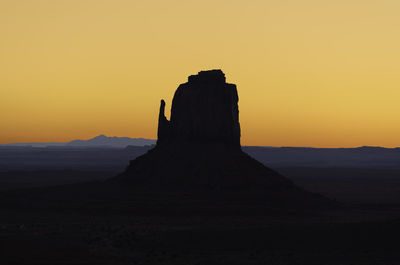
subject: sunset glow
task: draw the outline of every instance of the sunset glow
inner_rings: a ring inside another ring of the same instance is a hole
[[[87,139],[98,135],[139,137],[155,139],[160,99],[165,99],[169,111],[174,92],[180,83],[186,82],[189,75],[208,69],[223,69],[227,81],[238,86],[242,145],[337,147],[350,147],[366,145],[392,147],[400,146],[400,2],[392,0],[353,0],[223,1],[193,1],[189,0],[151,1],[105,0],[1,0],[0,5],[0,143],[54,141],[67,141],[75,139]]]

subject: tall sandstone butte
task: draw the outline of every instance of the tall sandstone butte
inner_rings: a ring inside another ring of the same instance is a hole
[[[222,143],[234,147],[240,148],[240,130],[238,104],[238,97],[236,85],[226,83],[224,73],[220,70],[213,70],[209,71],[202,71],[195,75],[189,76],[188,82],[180,85],[176,91],[173,99],[171,111],[171,121],[166,120],[164,113],[165,103],[162,99],[160,109],[158,133],[158,144],[163,144],[166,142],[173,142],[177,143],[185,141],[190,142],[197,142]]]
[[[248,201],[252,198],[264,203],[282,206],[298,206],[325,205],[329,200],[319,195],[308,192],[297,187],[288,179],[252,158],[241,150],[240,143],[240,131],[237,89],[235,85],[226,83],[224,73],[220,70],[200,71],[197,75],[189,76],[188,82],[180,85],[175,93],[172,104],[170,122],[165,116],[165,103],[162,99],[159,114],[158,139],[156,146],[145,154],[131,161],[126,170],[114,179],[120,181],[125,185],[129,184],[140,192],[147,191],[157,191],[160,197],[163,191],[188,194],[207,194],[201,199],[220,198],[243,201]]]
[[[152,150],[132,161],[124,172],[115,178],[132,184],[137,187],[155,189],[185,189],[230,191],[235,190],[274,190],[289,189],[294,187],[291,181],[273,170],[266,167],[243,152],[240,146],[240,132],[237,85],[226,83],[225,76],[221,70],[200,71],[197,75],[189,76],[188,82],[180,85],[176,91],[172,103],[170,121],[165,116],[165,101],[161,100],[159,119],[157,144]]]

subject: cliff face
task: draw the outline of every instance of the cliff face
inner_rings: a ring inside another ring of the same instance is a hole
[[[162,99],[160,110],[158,132],[158,144],[190,142],[213,143],[221,143],[228,146],[240,148],[240,130],[238,104],[238,97],[236,85],[226,83],[224,73],[220,70],[201,71],[196,75],[189,76],[188,82],[180,85],[176,91],[173,99],[171,111],[171,121],[166,120],[164,113],[165,103]]]

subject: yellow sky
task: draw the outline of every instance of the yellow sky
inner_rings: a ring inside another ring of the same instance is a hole
[[[238,85],[240,118],[242,129],[242,145],[348,147],[365,145],[400,146],[400,0],[272,0],[221,1],[215,0],[178,0],[156,1],[115,0],[0,0],[0,143],[39,141],[61,141],[90,138],[97,135],[155,138],[160,98],[165,98],[169,110],[174,90],[191,75],[201,70],[220,68],[226,73],[227,81]]]

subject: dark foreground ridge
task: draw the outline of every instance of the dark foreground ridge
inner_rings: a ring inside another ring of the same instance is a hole
[[[170,121],[165,116],[165,102],[161,100],[159,119],[157,145],[147,153],[132,161],[125,171],[112,180],[129,185],[142,191],[150,190],[198,193],[211,192],[220,196],[233,196],[237,198],[239,193],[246,198],[255,197],[273,204],[296,205],[302,204],[307,205],[323,204],[329,201],[318,195],[307,192],[297,187],[288,179],[249,156],[241,150],[237,85],[226,83],[224,73],[220,70],[200,71],[197,75],[189,76],[188,82],[180,85],[176,91],[172,103]]]

